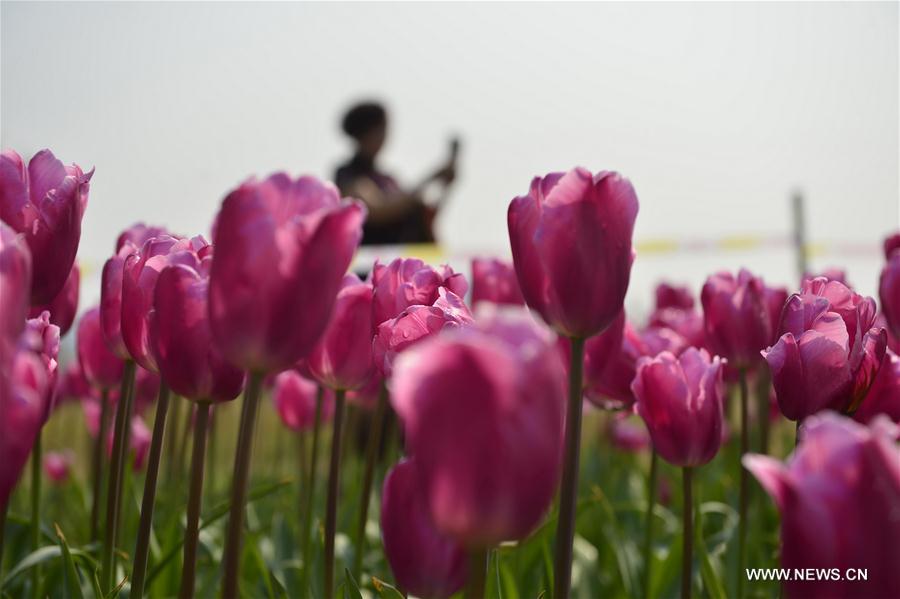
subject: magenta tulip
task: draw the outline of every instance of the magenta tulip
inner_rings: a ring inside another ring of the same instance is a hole
[[[798,448],[785,464],[762,454],[744,456],[744,463],[771,496],[781,512],[781,566],[794,572],[811,568],[845,575],[849,568],[865,569],[867,577],[854,580],[811,578],[805,581],[792,577],[783,583],[788,597],[839,597],[843,598],[900,597],[900,544],[900,517],[896,514],[900,501],[900,448],[895,444],[898,429],[885,419],[878,419],[867,427],[835,414],[826,412],[805,420]]]
[[[342,202],[335,187],[308,176],[293,181],[284,173],[277,173],[262,181],[251,179],[229,194],[223,202],[213,233],[216,252],[210,277],[209,308],[214,339],[225,357],[237,367],[256,372],[273,372],[289,368],[312,350],[327,325],[337,293],[360,239],[365,210],[358,201]]]
[[[889,350],[868,393],[853,416],[855,420],[865,423],[872,421],[878,414],[883,414],[896,423],[900,423],[900,357],[896,354]]]
[[[650,445],[650,437],[645,425],[639,421],[637,421],[624,415],[620,416],[618,415],[610,418],[607,428],[607,434],[611,445],[618,450],[629,453],[638,453],[647,449]]]
[[[74,262],[81,236],[81,222],[88,201],[89,185],[93,170],[86,174],[76,165],[65,166],[46,148],[34,155],[26,168],[23,160],[15,151],[7,150],[0,153],[0,218],[12,228],[24,235],[31,252],[34,267],[30,299],[31,305],[44,305],[53,300],[63,287]]]
[[[701,292],[706,339],[710,351],[727,359],[732,367],[741,370],[753,370],[761,361],[760,352],[770,344],[773,334],[770,313],[766,297],[766,287],[763,281],[745,269],[741,269],[737,277],[725,272],[709,276]]]
[[[860,296],[839,282],[818,278],[805,281],[802,291],[789,297],[782,313],[780,332],[781,336],[775,344],[763,353],[771,371],[774,386],[781,411],[789,419],[798,421],[825,408],[852,413],[863,399],[873,382],[886,351],[886,333],[875,325],[875,303],[873,299]]]
[[[49,312],[44,311],[38,317],[27,320],[25,330],[20,338],[20,346],[29,350],[39,357],[47,373],[48,386],[43,401],[45,409],[43,423],[48,419],[55,400],[54,392],[56,387],[58,376],[58,357],[60,345],[60,338],[59,327],[51,324]]]
[[[677,358],[667,351],[653,358],[640,358],[632,388],[637,400],[636,409],[648,428],[654,447],[662,458],[679,467],[693,467],[703,465],[714,458],[722,441],[723,403],[722,362],[719,357],[711,358],[704,349],[688,348]]]
[[[665,282],[660,282],[655,289],[655,310],[663,310],[669,308],[674,308],[682,310],[692,310],[695,304],[695,300],[693,295],[688,287],[672,285]]]
[[[376,327],[386,321],[396,318],[405,310],[414,305],[432,305],[438,298],[439,289],[444,288],[460,297],[464,297],[469,285],[464,276],[455,272],[448,266],[444,265],[434,268],[415,258],[398,258],[386,266],[375,263],[372,274],[372,282],[374,290],[373,321]]]
[[[79,362],[86,378],[96,388],[109,390],[118,385],[123,373],[124,363],[121,358],[112,353],[105,342],[101,327],[99,307],[94,307],[82,314],[77,331],[76,345]]]
[[[86,378],[79,362],[76,360],[68,365],[61,376],[58,380],[57,391],[57,405],[69,401],[78,401],[93,395],[94,391]]]
[[[468,576],[466,548],[436,530],[430,515],[424,480],[414,459],[405,459],[393,467],[385,479],[382,497],[381,526],[385,554],[400,588],[406,593],[420,597],[442,599],[451,596],[462,588]]]
[[[48,478],[55,484],[61,484],[66,482],[69,477],[72,464],[74,460],[73,455],[71,451],[65,451],[61,452],[49,452],[45,454],[43,461],[43,469]]]
[[[569,337],[586,338],[605,330],[621,311],[633,263],[632,233],[638,210],[638,199],[630,182],[618,173],[603,171],[593,175],[585,169],[578,168],[566,173],[555,173],[533,179],[528,195],[513,198],[508,211],[508,227],[515,268],[522,293],[528,305],[535,310],[557,331]]]
[[[138,249],[143,247],[144,243],[155,237],[160,237],[164,235],[179,238],[179,236],[171,234],[163,227],[153,226],[149,226],[142,222],[138,222],[123,230],[117,238],[115,248],[116,252],[120,251],[127,243]]]
[[[384,378],[376,367],[369,378],[363,386],[353,391],[348,391],[346,398],[348,402],[366,410],[371,410],[375,408],[384,383]]]
[[[272,396],[276,410],[283,424],[293,431],[300,431],[312,429],[314,422],[318,387],[316,383],[305,377],[295,370],[289,370],[281,373],[275,377],[274,388]],[[332,417],[334,410],[334,397],[332,393],[328,392],[323,395],[322,413],[321,417],[323,421]]]
[[[781,316],[788,299],[788,290],[782,287],[772,287],[766,286],[763,293],[770,324],[771,332],[771,338],[769,344],[773,343],[778,340],[781,320]]]
[[[471,301],[474,308],[481,302],[510,305],[524,305],[525,302],[520,289],[514,266],[511,262],[490,258],[474,258],[471,263],[472,273],[472,296]]]
[[[4,223],[0,221],[0,304],[2,308],[0,312],[0,360],[11,360],[12,353],[25,324],[28,312],[31,283],[32,266],[31,255],[23,235],[17,233]]]
[[[900,241],[896,242],[898,247],[894,248],[890,239],[885,242],[886,263],[881,272],[879,283],[879,291],[881,310],[884,315],[891,333],[896,337],[900,337]],[[894,237],[900,239],[900,233]]]
[[[74,263],[63,287],[53,300],[44,305],[32,307],[29,314],[31,318],[38,316],[45,310],[50,313],[50,322],[59,327],[61,336],[65,335],[71,327],[77,312],[80,286],[80,272],[77,263]]]
[[[408,307],[396,318],[383,322],[378,326],[373,345],[374,363],[385,379],[391,377],[394,361],[400,353],[427,338],[443,330],[456,328],[473,322],[473,318],[462,299],[442,286],[438,291],[438,298],[433,305],[416,305]]]
[[[500,314],[478,323],[434,336],[402,355],[397,363],[391,400],[406,429],[408,450],[420,467],[432,519],[438,529],[470,548],[490,547],[507,540],[524,538],[540,521],[552,501],[560,476],[565,412],[565,371],[552,335],[523,315]]]

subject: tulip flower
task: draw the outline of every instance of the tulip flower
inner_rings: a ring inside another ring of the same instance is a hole
[[[495,304],[518,305],[525,304],[512,263],[497,259],[485,258],[474,258],[471,263],[472,273],[472,296],[471,300],[473,307],[477,307],[480,302],[487,302]]]
[[[900,337],[900,241],[897,242],[897,249],[892,246],[889,239],[885,243],[886,263],[881,272],[879,283],[879,291],[881,310],[884,315],[891,332],[895,337]],[[894,237],[900,239],[900,233]]]
[[[710,276],[704,285],[701,294],[707,343],[712,352],[724,357],[737,369],[754,369],[760,361],[759,352],[767,347],[773,334],[769,306],[766,295],[766,287],[763,281],[745,269],[741,269],[737,277],[725,272]]]
[[[60,338],[59,327],[50,323],[50,312],[44,311],[38,317],[27,319],[25,330],[20,340],[20,345],[26,347],[39,356],[47,372],[49,385],[44,400],[45,409],[44,422],[48,419],[55,400],[54,393],[58,377],[58,364],[57,360],[60,346]]]
[[[632,387],[637,400],[636,409],[648,428],[655,451],[659,456],[682,469],[684,494],[682,568],[682,598],[691,595],[693,522],[692,487],[692,470],[708,462],[716,455],[722,441],[723,405],[722,361],[717,357],[711,359],[705,349],[688,348],[677,358],[669,352],[664,352],[654,358],[639,359],[637,372]]]
[[[618,450],[628,453],[638,453],[646,449],[650,444],[650,438],[646,427],[639,423],[623,415],[624,416],[615,416],[610,419],[607,427],[607,432],[611,445]]]
[[[374,291],[373,306],[373,321],[376,327],[386,321],[396,318],[406,309],[415,305],[432,305],[438,298],[439,289],[443,288],[463,298],[469,286],[463,274],[456,273],[448,266],[444,265],[434,268],[415,258],[397,258],[385,267],[376,261],[372,274],[372,282]]]
[[[5,361],[11,359],[14,348],[24,327],[28,312],[31,283],[32,266],[31,255],[23,235],[17,233],[4,223],[0,221],[0,304],[3,308],[0,312],[0,360]]]
[[[82,314],[78,325],[76,341],[78,358],[84,375],[90,384],[99,389],[109,391],[119,383],[123,372],[124,362],[110,351],[104,340],[101,328],[100,311],[97,307],[93,307]]]
[[[655,289],[655,310],[663,310],[669,308],[675,308],[681,310],[693,310],[695,303],[694,297],[688,287],[672,285],[665,282],[660,282]]]
[[[749,455],[744,457],[744,464],[756,477],[775,502],[781,514],[781,567],[788,569],[838,569],[843,575],[851,568],[865,569],[865,578],[850,579],[790,578],[783,583],[787,597],[900,597],[900,548],[896,541],[900,536],[900,520],[897,516],[897,507],[900,503],[900,450],[894,441],[900,431],[884,417],[875,420],[867,427],[834,413],[824,412],[806,419],[802,432],[802,442],[784,464],[767,456]]]
[[[63,372],[62,376],[58,379],[57,390],[57,406],[68,401],[78,401],[93,396],[93,390],[86,378],[79,362],[76,361],[71,363]]]
[[[31,252],[34,267],[30,297],[30,305],[44,305],[53,300],[63,287],[74,262],[81,236],[81,222],[88,201],[89,185],[93,170],[86,174],[76,165],[65,166],[46,148],[34,155],[26,167],[22,158],[15,151],[7,150],[0,153],[0,219],[16,231],[23,234]]]
[[[608,328],[601,333],[591,338],[585,343],[584,356],[584,387],[586,397],[600,407],[619,408],[631,406],[635,402],[630,386],[634,377],[636,361],[642,354],[642,344],[637,333],[627,322],[624,309]]]
[[[852,417],[856,420],[863,423],[870,423],[878,414],[883,414],[896,423],[900,423],[900,356],[888,350],[876,377],[868,393]]]
[[[385,554],[399,586],[404,592],[418,597],[443,599],[451,596],[462,588],[468,576],[467,559],[465,547],[437,530],[432,521],[423,481],[415,459],[404,459],[392,468],[385,479],[382,496],[381,517],[381,527]]]
[[[293,431],[303,431],[312,429],[314,425],[318,390],[318,385],[294,370],[289,370],[281,373],[275,378],[273,400],[277,412],[283,424]],[[327,393],[322,404],[321,417],[326,420],[332,416],[334,409],[333,394]]]
[[[44,456],[43,465],[44,472],[51,481],[56,484],[61,484],[66,482],[70,475],[71,466],[73,461],[73,455],[71,451],[66,451],[62,452],[49,452]]]
[[[61,337],[67,333],[74,321],[78,305],[80,282],[80,272],[77,263],[74,263],[63,287],[51,301],[45,305],[32,307],[29,314],[31,318],[38,316],[44,311],[48,311],[50,315],[50,322],[59,327]]]

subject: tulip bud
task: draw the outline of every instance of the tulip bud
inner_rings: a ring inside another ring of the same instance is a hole
[[[881,310],[884,315],[891,333],[896,337],[900,337],[900,234],[896,234],[897,249],[892,247],[890,238],[885,243],[887,261],[881,272],[879,283],[879,293]]]
[[[684,286],[675,286],[665,282],[660,282],[655,289],[655,310],[663,310],[669,308],[676,308],[680,310],[693,310],[695,303],[694,297],[688,287]]]
[[[274,384],[273,399],[276,410],[283,424],[292,430],[299,431],[311,429],[314,425],[317,393],[319,388],[316,383],[305,377],[295,370],[287,370],[276,376]],[[332,417],[334,410],[334,395],[330,390],[323,394],[321,421],[326,421]]]
[[[74,458],[71,451],[65,451],[63,452],[49,452],[44,455],[43,464],[44,471],[49,479],[56,484],[61,484],[67,481],[70,475],[71,466]]]

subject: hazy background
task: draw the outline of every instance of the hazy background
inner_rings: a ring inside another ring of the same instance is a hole
[[[2,146],[28,155],[50,146],[62,160],[96,168],[80,252],[86,271],[82,299],[93,302],[99,294],[96,278],[119,230],[137,220],[164,224],[181,233],[206,233],[223,194],[246,177],[279,169],[328,177],[350,149],[338,128],[338,118],[351,101],[365,97],[383,98],[391,110],[392,128],[383,163],[402,180],[413,181],[445,155],[448,136],[459,133],[464,142],[459,182],[439,229],[450,256],[479,252],[508,253],[505,213],[509,199],[527,189],[531,176],[578,165],[621,171],[633,180],[642,203],[635,236],[644,247],[636,263],[629,305],[645,308],[653,282],[661,276],[698,285],[711,270],[748,265],[773,281],[794,286],[794,261],[789,248],[777,244],[765,250],[658,253],[652,249],[734,235],[783,237],[790,232],[788,195],[800,187],[808,199],[810,239],[822,244],[812,266],[848,265],[851,280],[863,292],[874,293],[882,260],[876,248],[884,234],[898,227],[898,3],[464,4],[4,3],[0,7],[2,22]]]

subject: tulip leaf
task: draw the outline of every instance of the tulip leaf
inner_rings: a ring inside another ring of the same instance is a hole
[[[363,599],[359,588],[354,578],[348,569],[345,567],[345,577],[343,587],[343,595],[344,599]]]
[[[405,596],[397,588],[378,578],[373,576],[371,580],[374,587],[379,596],[383,599],[405,599]]]
[[[64,575],[66,586],[66,591],[65,596],[74,598],[83,599],[79,576],[65,537],[58,524],[54,523],[54,526],[62,557],[64,566]]]
[[[699,507],[695,510],[695,518],[697,522],[695,540],[696,551],[700,560],[700,567],[701,575],[705,589],[712,599],[726,599],[727,595],[723,586],[721,577],[710,556],[707,547],[703,534],[703,510]]]

